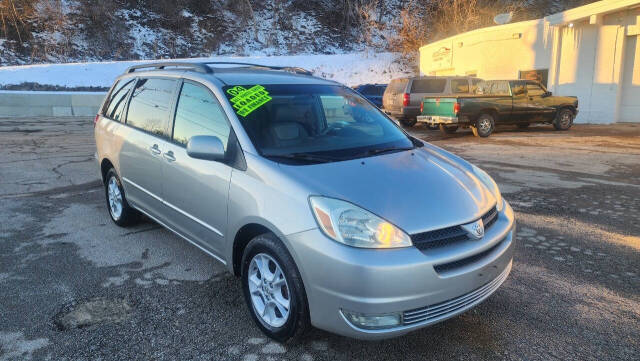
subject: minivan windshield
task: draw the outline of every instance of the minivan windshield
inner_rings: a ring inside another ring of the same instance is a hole
[[[414,144],[400,129],[374,106],[351,89],[338,85],[257,85],[227,86],[224,91],[252,142],[262,156],[289,163],[317,163],[337,161],[364,157],[383,153],[413,149]]]

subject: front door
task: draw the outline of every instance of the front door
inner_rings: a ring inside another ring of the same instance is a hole
[[[206,86],[188,81],[184,81],[177,103],[173,129],[172,140],[162,152],[163,174],[163,197],[168,215],[167,219],[175,229],[209,251],[222,257],[224,249],[224,238],[227,228],[227,208],[229,184],[231,176],[232,168],[223,162],[212,161],[192,158],[187,155],[186,147],[190,138],[197,135],[209,135],[218,137],[224,145],[226,151],[231,131],[231,127],[219,102]]]
[[[119,159],[121,176],[128,200],[152,215],[156,216],[162,213],[162,154],[162,148],[169,136],[169,125],[170,111],[177,84],[177,80],[160,78],[138,79],[131,95],[126,120],[126,127],[120,127],[121,150]]]
[[[511,81],[512,100],[512,123],[527,123],[529,120],[530,112],[528,101],[526,86],[524,81]]]
[[[548,122],[552,121],[555,114],[555,109],[553,106],[551,97],[545,96],[546,90],[537,83],[533,82],[526,82],[529,110],[529,117],[532,122]]]

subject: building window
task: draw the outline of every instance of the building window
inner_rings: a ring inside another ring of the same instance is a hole
[[[540,69],[536,70],[519,71],[519,79],[526,80],[532,80],[541,83],[544,87],[548,87],[548,69]]]

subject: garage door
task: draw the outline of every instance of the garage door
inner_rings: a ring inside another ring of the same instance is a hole
[[[620,114],[620,121],[625,122],[640,122],[640,43],[638,36],[630,36],[626,38],[624,66],[623,72],[621,105]]]

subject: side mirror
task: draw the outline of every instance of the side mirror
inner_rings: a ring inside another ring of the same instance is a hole
[[[217,161],[225,159],[225,152],[223,143],[217,136],[202,136],[194,136],[190,138],[187,144],[187,153],[190,157],[198,159]]]

